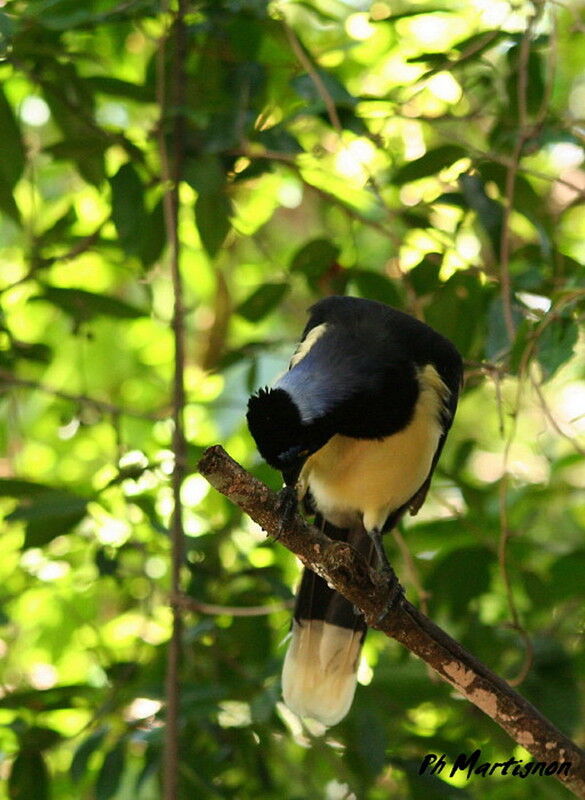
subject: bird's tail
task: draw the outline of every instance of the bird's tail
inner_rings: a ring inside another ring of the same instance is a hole
[[[337,724],[349,711],[355,691],[360,653],[367,629],[363,616],[354,609],[353,605],[311,570],[305,568],[296,597],[291,639],[285,658],[282,675],[283,697],[288,707],[300,716],[312,717],[327,726]],[[364,529],[341,530],[325,523],[324,530],[331,538],[347,540],[371,560],[371,542]]]

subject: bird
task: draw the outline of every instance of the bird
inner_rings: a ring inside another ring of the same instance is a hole
[[[262,388],[249,398],[247,412],[248,428],[264,461],[282,473],[285,497],[301,504],[330,537],[348,542],[389,577],[390,604],[401,591],[382,546],[382,534],[394,528],[407,511],[415,515],[425,500],[433,474],[455,414],[463,375],[461,356],[451,342],[428,325],[407,313],[377,301],[349,296],[327,296],[309,308],[309,318],[286,371],[269,387]],[[329,727],[341,721],[351,708],[357,683],[357,670],[367,625],[357,608],[306,567],[296,594],[291,636],[282,671],[282,691],[285,704],[300,717],[309,717]]]

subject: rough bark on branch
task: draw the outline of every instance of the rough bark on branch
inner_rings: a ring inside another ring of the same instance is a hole
[[[386,606],[386,589],[360,554],[345,543],[332,540],[297,515],[286,529],[282,530],[276,494],[248,473],[219,446],[208,448],[199,464],[199,470],[212,486],[237,505],[268,533],[279,537],[279,542],[293,552],[304,564],[320,575],[363,612],[368,624],[400,642],[430,666],[462,695],[487,714],[539,762],[571,762],[570,775],[554,775],[579,798],[585,798],[585,753],[580,749],[505,681],[480,662],[405,599],[401,605],[378,622]]]

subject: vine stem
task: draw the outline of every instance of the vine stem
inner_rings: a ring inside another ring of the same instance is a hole
[[[184,431],[185,387],[184,381],[185,361],[185,312],[181,271],[181,242],[179,234],[179,183],[182,172],[185,134],[184,102],[185,86],[186,31],[185,18],[187,10],[187,0],[179,0],[170,29],[163,35],[157,57],[157,98],[161,115],[158,134],[162,181],[165,187],[163,206],[174,301],[172,324],[174,344],[174,371],[172,391],[173,449],[174,463],[172,478],[173,510],[171,525],[172,564],[171,573],[171,597],[179,596],[181,587],[181,568],[184,557],[184,530],[181,497],[181,490],[186,472],[186,443]],[[180,691],[179,675],[182,656],[183,610],[180,604],[172,603],[172,632],[168,647],[165,687],[166,703],[166,720],[163,767],[163,800],[178,800],[179,783]],[[167,77],[166,60],[169,42],[173,44],[172,57],[172,74]],[[172,147],[172,158],[169,151]]]

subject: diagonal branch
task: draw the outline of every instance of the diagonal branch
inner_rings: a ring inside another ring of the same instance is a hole
[[[279,537],[279,542],[296,554],[304,564],[324,578],[363,612],[368,624],[400,642],[434,669],[440,677],[494,720],[539,762],[572,762],[568,775],[557,773],[556,777],[579,798],[585,799],[585,754],[523,697],[407,601],[378,622],[386,607],[386,591],[361,555],[346,543],[332,540],[297,515],[286,530],[281,531],[277,495],[248,473],[218,445],[207,450],[199,464],[199,471],[210,484],[243,510],[268,533]]]

